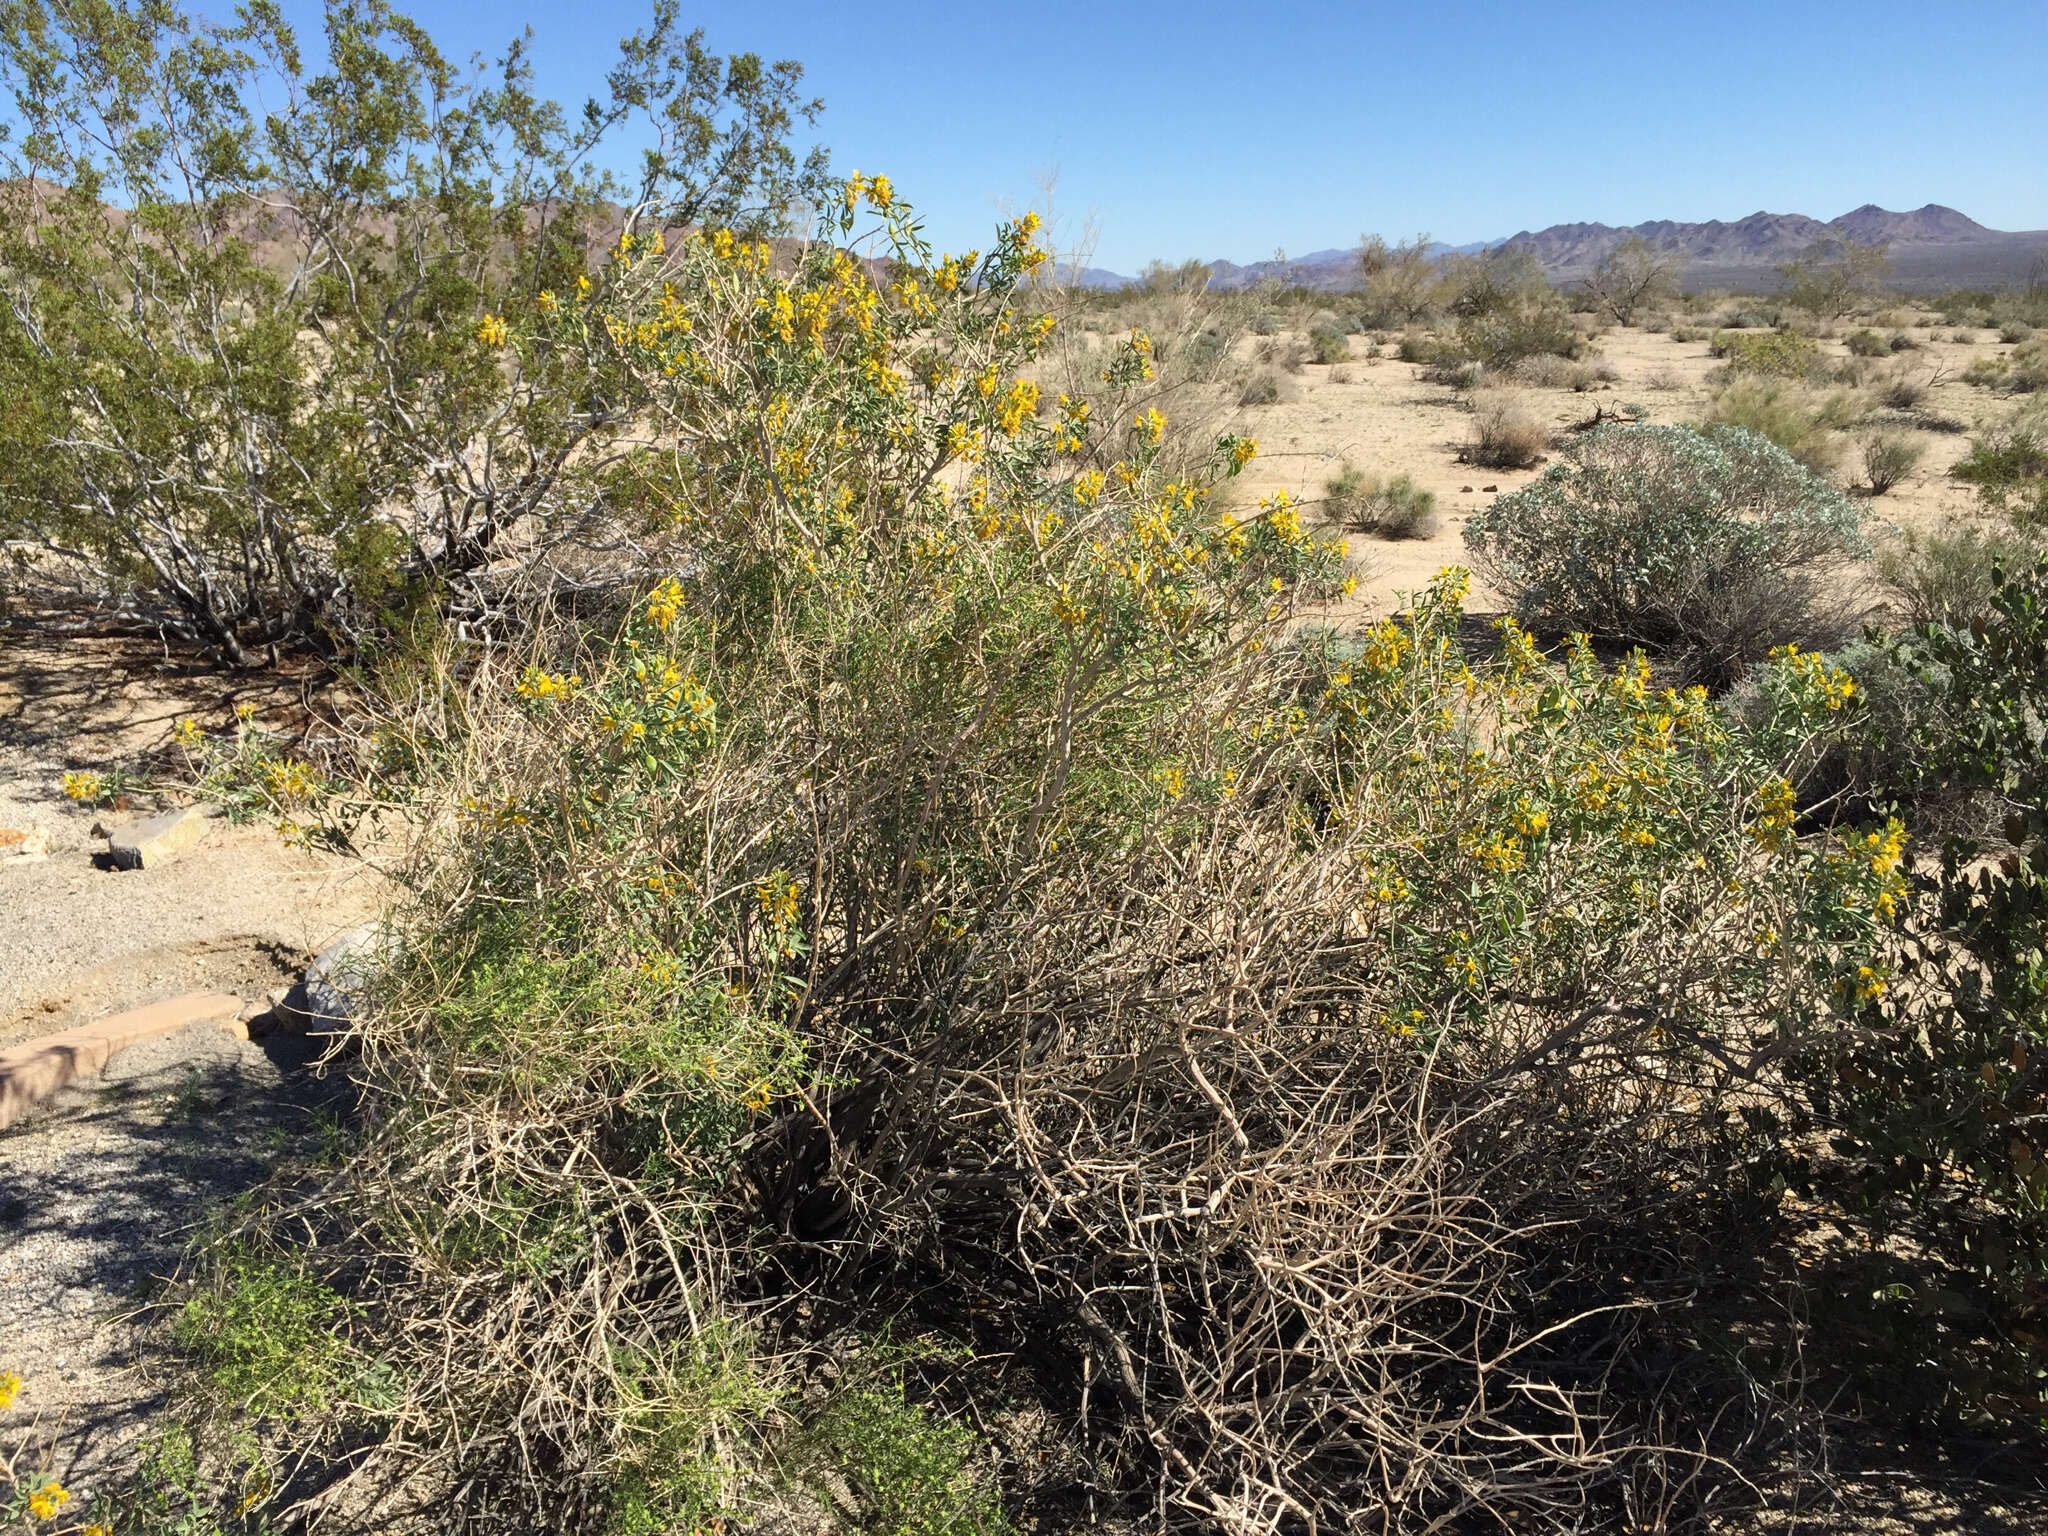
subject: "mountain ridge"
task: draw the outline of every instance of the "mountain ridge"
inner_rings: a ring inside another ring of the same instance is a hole
[[[1889,244],[1896,277],[1903,288],[2024,280],[2033,260],[2048,260],[2048,230],[2006,231],[1990,229],[1952,207],[1931,202],[1915,210],[1893,211],[1870,202],[1825,222],[1804,214],[1758,211],[1733,221],[1656,219],[1620,227],[1597,222],[1570,222],[1460,246],[1430,245],[1432,257],[1494,251],[1528,251],[1554,284],[1586,278],[1615,246],[1630,235],[1687,258],[1689,287],[1735,286],[1777,276],[1774,269],[1818,244],[1842,240]],[[1331,248],[1294,259],[1282,258],[1240,265],[1223,258],[1210,262],[1212,288],[1234,292],[1267,281],[1337,293],[1358,287],[1355,248]],[[1100,290],[1134,285],[1136,280],[1097,268],[1087,268],[1079,285]]]

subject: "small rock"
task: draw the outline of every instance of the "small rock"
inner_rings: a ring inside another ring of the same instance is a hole
[[[210,826],[209,809],[203,806],[191,806],[168,811],[113,834],[110,840],[110,854],[115,868],[125,870],[147,869],[170,862],[206,834]]]
[[[1495,485],[1487,485],[1481,488],[1484,493],[1493,493],[1497,492],[1499,488],[1497,484]]]
[[[42,862],[48,857],[48,833],[40,831],[26,831],[10,828],[0,828],[0,865]]]
[[[1461,487],[1461,493],[1469,494],[1473,492],[1474,487],[1470,485],[1465,485]]]

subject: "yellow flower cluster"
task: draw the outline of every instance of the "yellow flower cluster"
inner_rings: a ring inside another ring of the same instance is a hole
[[[855,209],[864,198],[870,207],[885,212],[892,207],[896,199],[891,179],[885,175],[865,176],[856,171],[848,179],[843,189],[844,204],[849,212]]]
[[[1157,446],[1163,441],[1168,419],[1156,408],[1148,407],[1138,413],[1134,420],[1133,429],[1141,444],[1148,446]]]
[[[273,798],[296,801],[309,798],[319,791],[321,783],[317,774],[306,764],[294,758],[287,758],[268,760],[264,765],[266,787]]]
[[[774,929],[785,930],[794,925],[798,919],[800,896],[794,881],[784,874],[778,874],[756,885],[756,893],[764,919]]]
[[[998,410],[998,426],[1005,436],[1014,437],[1022,430],[1024,423],[1035,415],[1040,397],[1039,385],[1025,380],[1017,380],[1012,383]]]
[[[573,675],[553,674],[535,665],[529,665],[515,686],[515,693],[521,697],[545,701],[570,698],[581,685],[581,678]]]
[[[105,793],[105,781],[99,773],[90,770],[69,772],[63,775],[61,785],[63,793],[72,800],[78,802],[89,802],[99,800]]]
[[[1778,777],[1766,783],[1757,793],[1759,815],[1751,824],[1750,835],[1761,847],[1774,852],[1782,852],[1791,845],[1796,812],[1794,789],[1789,779]]]
[[[1772,651],[1772,657],[1783,668],[1814,692],[1829,711],[1839,711],[1854,698],[1857,686],[1849,673],[1837,666],[1832,666],[1822,654],[1801,651],[1797,645],[1788,645]]]
[[[476,338],[485,345],[494,348],[501,347],[506,343],[509,333],[507,325],[501,317],[492,315],[484,318],[479,327]]]
[[[69,1501],[71,1495],[58,1481],[50,1480],[30,1495],[29,1510],[36,1519],[45,1520],[53,1518],[61,1507]]]
[[[204,742],[203,732],[196,721],[188,716],[176,721],[171,729],[172,740],[179,746],[189,752],[196,752]]]
[[[665,578],[649,595],[645,609],[648,620],[661,632],[666,634],[674,623],[686,600],[684,589],[675,577]]]
[[[1062,393],[1059,398],[1060,418],[1053,434],[1052,445],[1057,452],[1078,453],[1084,445],[1087,425],[1091,409],[1087,401]]]

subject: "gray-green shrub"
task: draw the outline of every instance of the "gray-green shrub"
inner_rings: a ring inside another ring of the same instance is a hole
[[[1862,552],[1861,512],[1856,505],[1765,438],[1745,429],[1608,424],[1566,441],[1556,463],[1539,481],[1498,499],[1467,522],[1462,535],[1476,562],[1528,623],[1553,633],[1578,631],[1674,657],[1694,677],[1723,681],[1783,642],[1811,643],[1834,634],[1840,622],[1827,595],[1831,579]]]

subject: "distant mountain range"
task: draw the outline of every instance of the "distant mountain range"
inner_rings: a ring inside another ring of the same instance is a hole
[[[1888,242],[1894,283],[1912,291],[1959,286],[1997,286],[2024,282],[2038,262],[2048,266],[2048,231],[2010,232],[1988,229],[1955,209],[1932,203],[1911,212],[1894,212],[1869,203],[1825,223],[1805,215],[1758,212],[1733,222],[1654,220],[1623,228],[1596,223],[1559,224],[1496,241],[1430,248],[1437,257],[1495,249],[1530,251],[1553,282],[1566,286],[1588,275],[1621,240],[1632,235],[1686,258],[1686,288],[1770,289],[1778,283],[1775,267],[1822,241],[1849,239],[1864,243]],[[1302,257],[1241,265],[1223,260],[1211,262],[1211,287],[1227,291],[1249,287],[1269,278],[1286,285],[1335,292],[1356,288],[1359,282],[1355,249],[1329,249]],[[1135,280],[1093,267],[1078,274],[1079,286],[1102,289],[1128,286]]]

